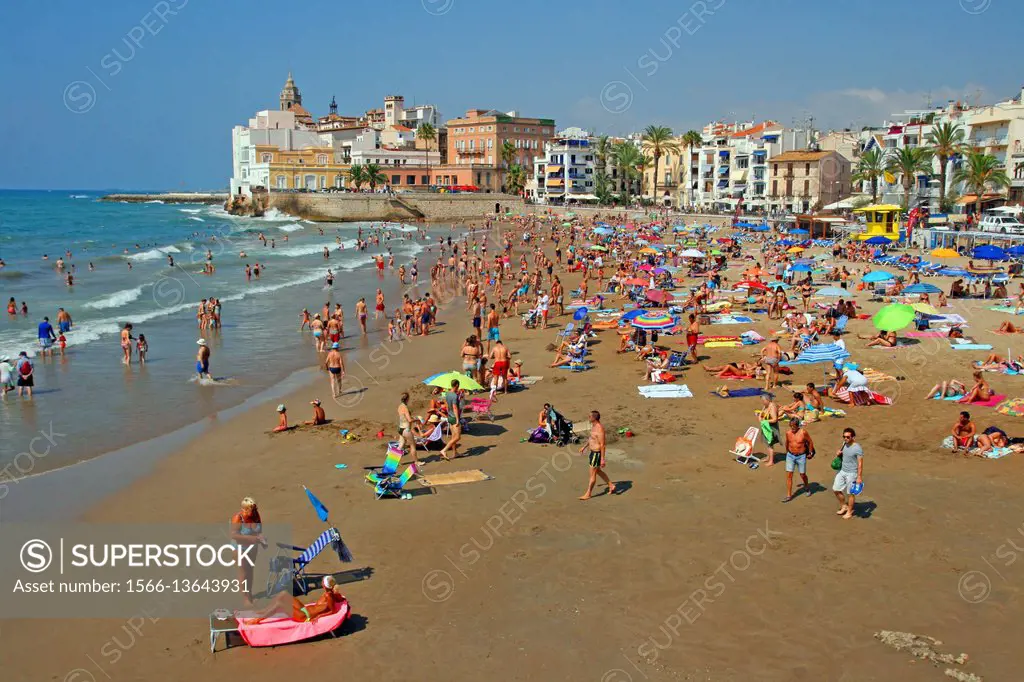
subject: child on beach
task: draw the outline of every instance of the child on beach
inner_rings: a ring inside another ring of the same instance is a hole
[[[283,403],[277,406],[277,411],[279,415],[279,423],[277,427],[273,429],[273,433],[286,431],[289,429],[286,412],[286,407]]]
[[[145,364],[146,358],[148,351],[148,344],[144,334],[140,334],[137,340],[137,348],[139,360],[141,364]]]
[[[62,331],[58,337],[58,342],[60,355],[63,356],[65,353],[67,342],[65,335]]]

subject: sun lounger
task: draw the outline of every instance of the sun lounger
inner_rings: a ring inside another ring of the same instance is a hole
[[[384,464],[381,469],[369,472],[364,479],[369,483],[374,485],[393,476],[397,471],[401,458],[404,453],[400,448],[398,442],[389,442],[388,445]]]
[[[416,437],[417,446],[421,447],[427,450],[438,450],[444,447],[445,430],[451,430],[444,428],[448,426],[446,421],[441,421],[435,425],[434,429],[426,437]]]
[[[343,599],[335,604],[333,611],[312,621],[299,622],[292,619],[290,615],[265,619],[258,623],[253,623],[251,618],[247,619],[240,613],[235,613],[238,624],[237,630],[244,641],[252,647],[275,646],[303,641],[334,632],[347,620],[350,614],[350,608],[347,600]]]

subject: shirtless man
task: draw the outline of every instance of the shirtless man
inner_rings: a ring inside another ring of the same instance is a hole
[[[954,442],[953,452],[955,453],[960,450],[968,451],[974,446],[976,434],[976,426],[971,420],[969,412],[965,411],[961,411],[957,421],[953,426],[952,431]]]
[[[696,315],[692,313],[688,316],[689,321],[686,332],[686,342],[688,347],[688,351],[694,364],[698,362],[697,349],[700,329],[699,322]]]
[[[365,297],[358,300],[355,307],[357,316],[363,335],[367,335],[367,327],[366,325],[368,313]]]
[[[511,360],[509,351],[500,339],[495,340],[494,346],[491,350],[489,354],[492,366],[492,372],[496,380],[496,387],[503,390],[506,395],[508,392],[508,378],[507,376]],[[492,313],[494,312],[492,303]]]
[[[385,316],[385,307],[384,296],[381,289],[379,287],[377,290],[375,304],[375,320],[379,319],[383,316]]]
[[[491,303],[487,315],[487,321],[488,334],[486,338],[486,352],[490,351],[491,342],[500,343],[500,316],[496,309],[496,304]]]
[[[775,387],[777,380],[778,367],[782,354],[782,350],[777,341],[777,337],[772,336],[767,342],[761,352],[761,364],[766,368],[765,384],[764,391],[771,391]]]
[[[607,494],[614,494],[616,487],[603,469],[606,465],[606,440],[604,427],[600,422],[600,413],[595,410],[590,413],[591,430],[587,443],[580,448],[580,453],[589,452],[588,457],[590,469],[588,485],[584,495],[578,499],[587,500],[591,498],[594,486],[599,476],[607,485]]]
[[[803,394],[805,401],[805,422],[815,421],[823,415],[824,411],[824,406],[822,396],[813,383],[808,383]],[[814,417],[806,416],[813,413]]]
[[[564,290],[560,281],[557,275],[552,277],[551,292],[551,299],[556,306],[557,304],[559,311],[559,316],[564,316]]]
[[[482,335],[482,304],[479,297],[473,297],[471,304],[471,310],[473,330],[478,339],[483,339],[487,338]]]
[[[339,343],[336,342],[332,344],[325,360],[325,366],[329,373],[332,395],[335,399],[339,397],[341,393],[342,380],[345,375],[345,367],[344,358],[341,353]]]
[[[802,487],[798,492],[802,491],[809,495],[811,491],[806,473],[806,462],[809,457],[813,457],[814,447],[811,437],[803,428],[799,419],[794,416],[790,421],[790,427],[785,436],[786,449],[787,493],[786,497],[781,500],[785,503],[792,500],[794,496],[792,489],[794,469],[800,474],[802,481]]]
[[[196,367],[197,375],[199,380],[208,379],[212,378],[209,371],[210,350],[204,338],[199,338],[196,343],[199,347],[196,358]],[[129,324],[128,329],[131,329]]]
[[[333,344],[339,343],[341,338],[341,325],[336,317],[332,317],[327,320],[326,327],[326,335],[327,339],[325,342],[325,347],[327,343]]]

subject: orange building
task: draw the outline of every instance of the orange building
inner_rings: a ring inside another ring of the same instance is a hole
[[[472,109],[463,117],[447,121],[447,165],[440,174],[458,182],[435,181],[437,185],[458,184],[474,185],[485,191],[500,191],[503,185],[504,169],[508,166],[502,159],[501,150],[505,142],[509,141],[515,146],[516,155],[512,163],[521,165],[531,176],[533,171],[533,157],[543,153],[545,143],[555,137],[555,121],[551,119],[520,117],[515,111],[504,113],[493,110]]]

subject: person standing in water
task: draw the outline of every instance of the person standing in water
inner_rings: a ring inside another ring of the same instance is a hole
[[[132,357],[132,343],[133,339],[131,332],[133,328],[130,323],[125,325],[120,334],[120,341],[123,354],[122,362],[126,365],[131,365]]]
[[[379,319],[383,316],[385,316],[385,307],[384,296],[381,289],[379,287],[376,294],[375,313],[375,320]]]
[[[196,342],[199,347],[196,358],[196,369],[198,380],[208,379],[212,379],[209,370],[209,365],[211,352],[205,339],[201,338]]]
[[[356,312],[363,336],[367,335],[367,327],[366,325],[368,312],[367,311],[367,306],[364,298],[360,298],[356,304]]]

